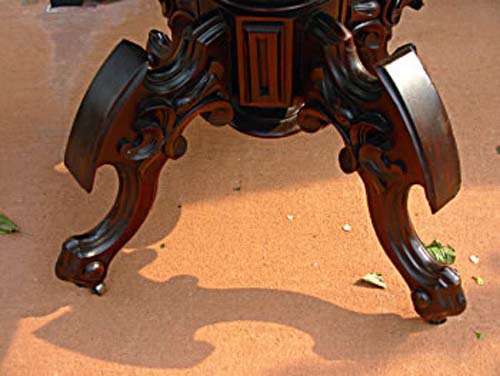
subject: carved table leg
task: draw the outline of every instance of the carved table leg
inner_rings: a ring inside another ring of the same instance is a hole
[[[121,42],[102,67],[87,92],[75,121],[66,152],[65,163],[78,181],[87,191],[91,191],[97,167],[106,164],[114,165],[118,173],[120,186],[118,196],[112,209],[100,224],[85,234],[72,237],[65,242],[56,265],[56,273],[59,278],[73,282],[79,286],[91,288],[97,293],[101,293],[109,264],[120,249],[135,233],[144,221],[153,204],[160,172],[167,159],[177,159],[185,153],[187,144],[181,132],[194,117],[201,114],[213,124],[220,125],[229,123],[233,116],[232,109],[223,91],[222,81],[223,71],[221,64],[208,57],[211,49],[216,48],[225,32],[226,25],[220,17],[215,16],[185,34],[178,49],[167,59],[168,37],[154,32],[150,34],[149,54],[138,46],[126,41]]]
[[[114,256],[139,228],[145,219],[154,202],[159,174],[166,160],[165,156],[160,153],[158,155],[142,162],[127,161],[124,157],[123,164],[116,164],[119,177],[119,192],[114,205],[109,213],[100,224],[90,231],[82,235],[73,236],[64,243],[62,252],[57,263],[56,272],[59,278],[71,281],[83,287],[96,287],[100,285],[106,276],[108,266]]]
[[[416,312],[431,323],[443,323],[447,316],[457,315],[465,309],[466,303],[459,276],[456,271],[433,260],[418,237],[410,220],[407,207],[408,192],[412,185],[418,184],[424,187],[433,212],[437,211],[457,194],[460,184],[460,172],[457,149],[448,118],[438,94],[411,46],[404,47],[374,68],[376,75],[370,74],[359,59],[351,34],[345,27],[325,14],[319,14],[310,25],[310,31],[314,37],[313,43],[320,45],[323,57],[312,68],[311,79],[312,83],[308,97],[308,102],[299,115],[299,121],[304,130],[314,131],[331,122],[340,132],[346,144],[340,155],[341,168],[347,173],[358,172],[365,184],[372,221],[379,239],[387,254],[400,272],[411,289]]]

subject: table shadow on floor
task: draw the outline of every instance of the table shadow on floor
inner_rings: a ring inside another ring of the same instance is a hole
[[[251,321],[280,324],[297,329],[311,336],[314,341],[313,351],[326,360],[363,360],[377,362],[397,353],[410,334],[431,328],[417,319],[404,319],[394,314],[366,314],[354,312],[327,301],[312,296],[289,291],[254,288],[218,289],[202,287],[195,276],[178,275],[165,282],[154,282],[143,277],[136,271],[149,263],[156,257],[156,251],[144,250],[121,255],[122,261],[126,266],[116,280],[113,291],[101,298],[72,299],[71,309],[36,331],[37,337],[63,348],[94,358],[116,363],[153,368],[187,369],[198,365],[216,350],[211,343],[194,339],[196,332],[204,327],[220,323]]]

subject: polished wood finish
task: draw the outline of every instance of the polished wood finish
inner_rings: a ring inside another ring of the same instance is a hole
[[[189,1],[161,0],[163,14],[168,18],[173,40],[160,31],[150,31],[147,50],[127,41],[121,42],[101,68],[86,94],[75,121],[66,152],[66,165],[84,189],[91,191],[97,168],[105,164],[112,164],[118,172],[120,187],[115,204],[106,218],[89,233],[72,237],[64,243],[56,268],[58,277],[89,288],[100,288],[113,257],[139,228],[153,204],[160,171],[167,160],[180,158],[186,152],[187,142],[182,133],[191,120],[199,114],[214,125],[229,124],[238,131],[264,138],[288,136],[299,131],[315,132],[331,124],[338,130],[346,145],[338,155],[342,170],[347,173],[358,172],[365,185],[372,221],[382,246],[409,286],[416,311],[430,323],[441,323],[449,316],[460,314],[467,306],[457,271],[433,261],[418,237],[408,216],[407,203],[409,189],[416,184],[423,186],[433,212],[438,211],[457,194],[461,181],[458,154],[448,117],[437,92],[412,46],[404,46],[389,57],[387,43],[404,7],[421,8],[421,0],[225,0]]]
[[[292,88],[293,34],[293,20],[285,18],[236,16],[236,35],[238,71],[239,102],[243,106],[268,107],[291,107]]]

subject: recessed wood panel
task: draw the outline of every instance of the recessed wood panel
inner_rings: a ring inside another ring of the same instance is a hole
[[[293,21],[288,19],[274,18],[236,17],[236,30],[238,50],[237,58],[239,82],[240,104],[250,106],[277,107],[286,107],[291,106],[293,61],[292,57],[293,49]]]

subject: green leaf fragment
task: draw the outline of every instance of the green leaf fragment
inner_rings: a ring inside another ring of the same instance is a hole
[[[377,273],[370,273],[366,275],[361,279],[362,281],[378,287],[381,288],[386,289],[387,287],[386,283],[384,282],[381,274]]]
[[[473,278],[478,285],[481,286],[485,285],[485,284],[484,280],[480,277],[478,276],[477,276],[473,277]]]
[[[498,152],[496,153],[500,155],[500,146],[498,146],[496,150]]]
[[[3,214],[0,214],[0,234],[8,234],[13,233],[18,231],[18,228],[16,224],[15,224]]]
[[[476,338],[479,340],[480,340],[484,337],[483,336],[482,332],[478,331],[475,331]]]
[[[425,247],[434,260],[438,262],[443,264],[450,265],[454,263],[456,259],[456,251],[450,246],[443,246],[439,241],[435,240],[429,245]]]

